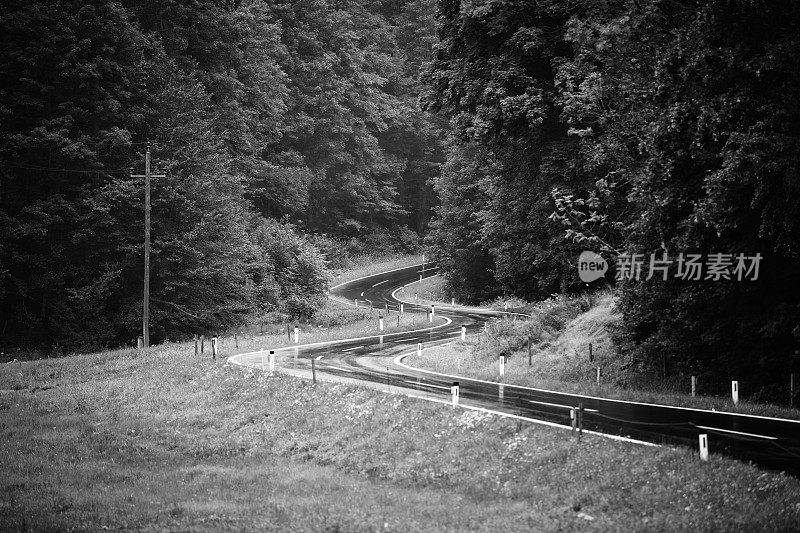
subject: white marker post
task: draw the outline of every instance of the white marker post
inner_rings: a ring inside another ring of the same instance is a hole
[[[577,426],[576,408],[570,408],[570,414],[571,426],[573,435],[575,434]]]
[[[404,313],[404,304],[402,303],[400,303],[400,313]]]
[[[383,316],[379,316],[379,331],[383,331],[384,329],[384,320]]]
[[[259,353],[261,361],[261,365],[263,369],[264,368],[266,367],[265,362],[264,351],[263,349],[259,349]]]
[[[459,382],[453,382],[453,384],[451,387],[452,405],[453,407],[457,407],[459,403]]]
[[[596,379],[598,386],[601,382],[601,367],[597,366],[599,367],[596,367]]]
[[[218,339],[216,336],[212,338],[212,358],[215,359],[217,355],[218,351]]]
[[[704,461],[708,461],[709,452],[708,451],[708,439],[707,434],[699,434],[699,441],[700,459]]]
[[[692,397],[696,397],[696,387],[697,381],[696,376],[691,376],[691,393]]]
[[[501,378],[504,377],[505,365],[505,356],[500,354],[499,359],[499,374]]]
[[[453,297],[451,300],[451,306],[454,307],[455,307],[455,300]]]
[[[461,340],[464,341],[466,337],[466,326],[462,326],[461,329]]]
[[[300,331],[298,326],[295,326],[294,329],[294,342],[295,344],[299,343],[299,339]]]
[[[506,310],[507,312],[508,308],[508,302],[505,302],[504,306],[504,310]]]
[[[732,381],[732,398],[734,405],[737,405],[739,400],[739,390],[738,381]]]
[[[433,322],[433,318],[435,314],[435,305],[431,305],[430,320],[430,322]]]
[[[422,344],[420,341],[417,346],[417,355],[420,356],[422,352]]]
[[[274,373],[275,369],[275,352],[271,350],[270,352],[269,350],[269,371]]]

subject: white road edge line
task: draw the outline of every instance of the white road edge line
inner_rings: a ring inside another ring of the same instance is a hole
[[[735,413],[723,411],[713,411],[695,408],[679,406],[673,406],[658,404],[598,397],[583,395],[573,395],[577,397],[618,403],[623,404],[686,410],[698,412],[709,413],[776,421],[796,424],[800,427],[800,420],[796,420],[743,413]],[[397,364],[406,368],[416,371],[441,376],[458,379],[469,380],[482,383],[497,385],[497,382],[488,381],[475,378],[442,373],[414,367],[398,361]],[[558,394],[572,394],[562,392],[536,388],[513,384],[503,384],[508,387],[539,392],[544,392]],[[403,358],[414,354],[410,353],[402,356]]]
[[[450,390],[450,388],[449,387],[437,385],[429,383],[425,383],[424,385],[428,387],[433,387],[442,389],[446,390]],[[403,382],[416,385],[422,385],[422,383],[416,381],[404,380],[403,381]]]
[[[565,425],[543,420],[493,410],[479,407],[471,406],[459,403],[459,407],[498,415],[527,421],[541,425],[558,428],[572,430],[571,425]],[[650,447],[661,447],[661,445],[636,439],[584,429],[583,433],[595,435],[613,440],[638,444]],[[396,364],[414,370],[421,370],[402,363],[401,360],[406,357],[415,354],[416,351],[396,356],[393,361]],[[458,376],[454,376],[422,370],[422,371],[445,376],[458,378]],[[436,401],[440,403],[451,404],[451,401],[437,400],[429,400]],[[500,385],[495,382],[484,382],[493,384]],[[472,378],[461,378],[469,381]]]
[[[390,333],[383,335],[375,335],[362,337],[342,339],[305,344],[293,346],[287,346],[273,349],[276,353],[287,351],[294,351],[300,348],[305,348],[323,346],[330,346],[358,341],[364,341],[370,339],[380,339],[380,337],[394,337],[402,335],[422,333],[445,327],[453,322],[450,318],[443,316],[445,323],[433,327],[401,332]],[[236,365],[247,366],[238,359],[248,356],[259,355],[261,350],[234,355],[228,358],[227,362]],[[270,348],[264,348],[264,352],[270,350]]]
[[[711,427],[706,426],[702,426],[696,425],[697,429],[702,429],[710,431],[720,432],[733,434],[769,440],[777,440],[777,437],[754,434],[750,433]]]
[[[357,347],[353,347],[342,350],[342,352],[347,352],[355,350],[366,347],[364,346],[355,346]]]
[[[382,281],[372,285],[373,288],[379,285],[386,283],[390,281],[390,279],[389,279]],[[363,296],[363,293],[362,294]]]
[[[320,355],[315,358],[317,360],[321,360],[324,356],[325,355]]]
[[[454,306],[445,302],[434,303],[443,309],[447,309],[472,312],[490,312],[502,314],[512,315],[530,318],[530,315],[522,313],[517,313],[500,310],[496,310],[488,308],[474,307],[460,306],[458,305]],[[415,302],[400,299],[397,295],[398,292],[404,289],[408,286],[419,282],[419,280],[415,280],[408,284],[397,288],[391,294],[391,298],[408,305],[416,305],[421,308],[429,307],[429,304]]]

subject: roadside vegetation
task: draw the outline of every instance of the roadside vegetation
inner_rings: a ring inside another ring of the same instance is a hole
[[[691,375],[676,371],[664,375],[657,372],[643,373],[634,360],[619,351],[612,338],[622,317],[614,310],[614,297],[610,290],[575,297],[555,296],[536,305],[510,300],[509,309],[532,314],[530,319],[501,319],[489,323],[481,333],[451,344],[427,349],[419,356],[415,354],[406,358],[405,363],[430,370],[494,381],[499,381],[498,355],[507,354],[504,382],[551,390],[635,401],[800,419],[800,410],[789,407],[789,375],[784,384],[776,384],[770,392],[782,386],[786,404],[764,402],[759,390],[748,389],[747,375],[739,377],[741,400],[735,407],[730,398],[730,381],[722,382],[703,375],[697,376],[697,396],[691,397]],[[501,301],[490,302],[493,308],[503,309]],[[597,383],[597,366],[601,367],[601,383]],[[528,355],[528,340],[532,340],[530,365]],[[591,343],[593,362],[588,358]]]
[[[451,298],[450,293],[446,290],[444,282],[439,275],[424,278],[421,282],[417,281],[408,285],[404,288],[397,292],[396,296],[401,300],[409,302],[418,302],[421,304],[430,304],[451,305]]]
[[[800,480],[717,456],[703,464],[690,450],[643,447],[587,435],[580,444],[568,432],[357,387],[308,381],[225,364],[223,359],[196,358],[187,345],[165,344],[145,353],[130,349],[1,365],[0,370],[0,469],[0,530],[124,530],[459,531],[680,531],[791,531],[800,520]]]

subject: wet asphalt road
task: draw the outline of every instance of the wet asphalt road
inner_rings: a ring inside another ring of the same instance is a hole
[[[340,341],[276,350],[280,368],[310,376],[312,359],[319,377],[328,374],[347,381],[369,382],[375,387],[449,401],[451,384],[458,381],[461,403],[570,426],[570,409],[583,405],[583,425],[586,429],[658,444],[679,444],[698,449],[698,434],[708,434],[710,453],[723,453],[770,468],[800,474],[800,422],[765,417],[629,402],[569,394],[506,384],[439,375],[406,367],[397,358],[415,351],[420,342],[426,347],[459,339],[464,325],[468,334],[479,331],[487,321],[503,318],[503,312],[447,306],[436,309],[436,314],[450,320],[448,324],[415,332],[391,334],[347,341]],[[420,279],[422,268],[418,265],[347,282],[331,289],[329,296],[353,304],[357,298],[360,306],[389,307],[388,321],[395,317],[401,303],[394,295],[397,289]],[[429,307],[414,304],[413,298],[404,304],[404,311],[420,313],[420,328],[428,325],[424,316]],[[261,366],[264,360],[256,353],[237,356],[239,364]],[[425,265],[424,278],[436,274],[435,262]]]

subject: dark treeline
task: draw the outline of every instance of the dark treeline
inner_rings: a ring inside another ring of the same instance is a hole
[[[413,247],[418,234],[426,229],[433,201],[430,183],[444,157],[439,126],[417,104],[422,63],[429,59],[434,43],[433,0],[384,1],[141,1],[88,0],[33,2],[8,1],[0,6],[0,334],[5,345],[22,342],[71,348],[129,343],[141,329],[143,246],[143,180],[129,175],[143,173],[146,141],[152,142],[153,170],[167,177],[152,179],[152,336],[155,341],[230,327],[256,314],[277,310],[297,316],[308,315],[327,286],[329,261],[376,243]]]
[[[765,384],[762,393],[770,397],[769,383],[788,381],[787,372],[797,365],[800,311],[800,4],[792,1],[713,1],[663,0],[511,2],[440,0],[436,8],[439,41],[425,78],[430,87],[424,97],[426,108],[450,118],[451,134],[445,170],[435,184],[441,200],[429,239],[442,258],[443,275],[459,297],[473,302],[506,293],[537,301],[555,292],[581,290],[576,267],[580,250],[594,250],[613,263],[621,252],[675,258],[681,253],[762,255],[758,280],[676,280],[674,261],[667,277],[624,281],[619,304],[625,320],[618,337],[631,368],[658,373],[680,371]]]

